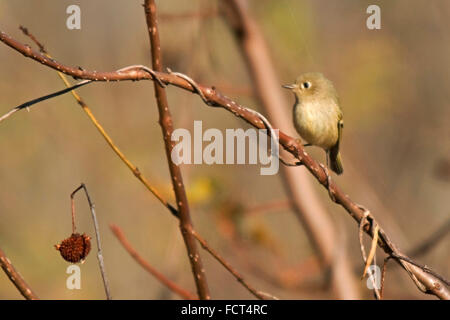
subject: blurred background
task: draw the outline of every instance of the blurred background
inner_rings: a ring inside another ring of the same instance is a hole
[[[368,207],[404,253],[412,252],[444,225],[448,226],[450,190],[450,2],[445,0],[428,2],[416,0],[376,1],[381,9],[381,30],[368,30],[366,8],[374,1],[249,0],[249,12],[262,30],[281,83],[292,83],[300,73],[319,70],[333,81],[340,95],[345,121],[342,151],[345,174],[334,179],[354,201]],[[179,299],[136,263],[123,248],[109,229],[110,223],[120,226],[131,243],[142,256],[169,278],[190,291],[195,289],[178,223],[132,174],[112,151],[69,93],[15,114],[0,125],[0,246],[41,299],[105,299],[94,247],[82,267],[82,290],[67,290],[67,265],[53,246],[71,234],[70,194],[81,182],[85,183],[96,206],[102,237],[104,256],[113,299]],[[279,175],[261,177],[258,165],[183,165],[182,170],[190,202],[193,221],[198,232],[258,289],[284,299],[336,299],[304,228],[293,214]],[[0,0],[0,29],[22,43],[33,44],[17,28],[22,24],[41,41],[52,56],[64,64],[91,70],[111,71],[133,64],[151,65],[147,30],[141,1],[50,1]],[[260,110],[245,62],[233,33],[220,15],[219,0],[157,1],[164,66],[188,75],[202,84],[211,85],[243,105]],[[146,81],[113,83],[95,83],[77,90],[115,142],[156,188],[174,203],[152,84]],[[0,115],[24,102],[65,87],[54,71],[0,44]],[[194,120],[203,120],[203,129],[249,128],[247,124],[224,110],[207,108],[199,97],[169,86],[167,92],[175,127],[192,129]],[[358,239],[358,227],[342,208],[331,203],[325,190],[316,183],[317,192],[335,223],[341,226],[361,298],[373,298],[364,280],[359,281],[363,268]],[[216,299],[247,299],[253,297],[206,252],[201,251],[212,296]],[[431,298],[420,293],[404,271],[393,263],[388,265],[385,293],[387,299],[424,299]],[[415,259],[448,278],[450,268],[450,240],[448,234],[421,253]],[[95,236],[89,209],[83,194],[76,197],[77,230]],[[19,299],[23,298],[2,271],[0,277],[0,299]],[[81,9],[81,30],[68,30],[66,8],[77,3]],[[308,151],[317,161],[325,162],[324,151],[309,147]],[[293,97],[286,91],[287,109],[291,113]],[[380,267],[385,256],[380,250],[377,261]],[[297,137],[291,127],[282,130]]]

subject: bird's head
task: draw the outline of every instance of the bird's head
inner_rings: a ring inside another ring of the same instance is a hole
[[[337,97],[336,91],[331,81],[324,77],[323,74],[315,72],[301,74],[296,80],[294,84],[284,85],[281,87],[292,90],[298,100],[302,101],[314,98],[319,98],[329,96]]]

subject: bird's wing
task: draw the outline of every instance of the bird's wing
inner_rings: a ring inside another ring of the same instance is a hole
[[[342,138],[342,134],[344,125],[344,122],[342,118],[342,114],[340,114],[340,118],[338,122],[338,137],[336,145],[337,145],[337,148],[339,148],[339,144],[340,144]]]
[[[342,118],[342,113],[339,113],[338,119],[339,119],[337,124],[338,130],[338,137],[336,142],[335,145],[330,148],[330,153],[333,158],[337,157],[339,150],[340,143],[342,139],[342,134],[344,123],[343,119]]]
[[[330,149],[328,155],[329,153],[330,165],[331,169],[338,174],[342,174],[343,172],[343,168],[341,159],[339,151],[339,148],[342,137],[343,124],[344,124],[342,117],[338,122],[337,127],[338,125],[338,138],[335,145],[331,148]]]

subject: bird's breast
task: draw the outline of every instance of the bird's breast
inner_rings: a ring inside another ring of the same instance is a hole
[[[327,150],[336,144],[338,137],[338,117],[339,107],[333,104],[324,105],[323,103],[307,102],[298,102],[294,108],[294,124],[301,137],[309,143],[323,148]]]

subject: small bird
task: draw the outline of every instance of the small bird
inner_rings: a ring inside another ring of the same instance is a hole
[[[321,147],[326,151],[331,170],[338,174],[343,174],[343,168],[339,151],[339,148],[342,137],[343,123],[343,115],[339,103],[337,93],[331,81],[326,78],[320,73],[313,72],[300,75],[294,84],[288,85],[282,87],[292,90],[295,96],[295,103],[293,109],[293,120],[295,128],[300,135],[307,143],[305,146],[313,145]]]

